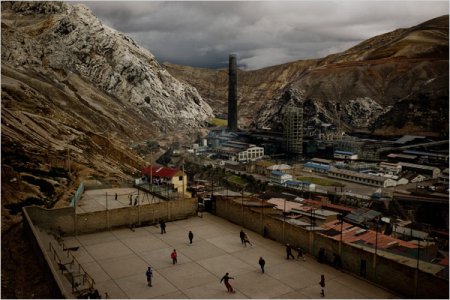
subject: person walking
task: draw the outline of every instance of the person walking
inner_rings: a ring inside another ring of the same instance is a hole
[[[166,232],[166,225],[164,221],[162,219],[160,222],[161,234],[165,234]]]
[[[152,283],[153,271],[151,267],[152,266],[149,266],[146,272],[146,274],[148,286],[152,287]]]
[[[236,293],[235,292],[229,282],[230,279],[235,279],[232,277],[230,277],[228,272],[221,278],[220,282],[220,284],[223,280],[226,287],[227,287],[227,291],[232,293]]]
[[[258,262],[260,266],[262,273],[265,273],[264,268],[265,264],[265,260],[261,257],[260,257]]]
[[[177,263],[177,253],[175,249],[174,249],[172,253],[171,252],[171,257],[174,265],[175,264]]]
[[[325,296],[324,292],[325,286],[325,280],[324,275],[321,275],[321,279],[319,283],[319,284],[321,287],[321,297],[324,297]]]
[[[297,247],[297,259],[299,259],[300,257],[304,260],[302,261],[306,261],[305,257],[303,255],[303,251],[301,247]]]
[[[240,235],[241,243],[244,244],[244,241],[245,233],[241,228]]]
[[[132,196],[130,193],[129,198],[129,206],[133,205],[132,204]]]
[[[115,195],[115,200],[117,201],[118,196],[116,192]]]
[[[244,239],[243,237],[244,243],[245,248],[247,243],[250,244],[251,247],[253,247],[252,243],[250,242],[247,234],[245,232],[244,235]]]
[[[296,259],[295,258],[292,253],[292,248],[290,244],[287,244],[286,247],[286,251],[287,259],[289,260],[290,257],[292,257],[292,259]]]
[[[191,245],[193,240],[194,235],[193,235],[192,231],[189,231],[188,236],[190,243]]]

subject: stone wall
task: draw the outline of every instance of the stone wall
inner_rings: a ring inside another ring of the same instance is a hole
[[[127,227],[154,224],[161,220],[169,221],[186,218],[196,214],[197,204],[197,200],[193,198],[189,199],[168,201],[137,206],[119,208],[115,209],[78,214],[75,214],[75,209],[71,207],[54,209],[47,209],[36,206],[30,206],[24,208],[34,224],[44,229],[48,229],[57,232],[59,228],[68,235],[72,235],[106,230],[119,227]]]

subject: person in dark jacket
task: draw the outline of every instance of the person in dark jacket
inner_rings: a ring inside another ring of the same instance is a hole
[[[241,243],[244,244],[245,233],[241,228],[240,235]]]
[[[306,261],[304,256],[303,255],[303,251],[301,247],[297,247],[297,259],[302,258],[304,262],[305,261]]]
[[[149,266],[146,272],[147,282],[149,287],[150,286],[151,288],[152,284],[153,271],[151,267],[152,266]]]
[[[321,279],[319,283],[319,284],[321,287],[321,297],[324,297],[325,296],[324,292],[325,286],[325,280],[324,275],[321,275]]]
[[[161,234],[165,234],[166,232],[165,227],[166,229],[166,225],[164,221],[162,220],[161,219],[160,224]]]
[[[258,262],[260,266],[262,273],[265,273],[264,268],[265,264],[265,260],[261,257],[260,257]]]
[[[192,231],[189,231],[188,236],[190,243],[191,245],[193,240],[194,235],[193,235]]]
[[[290,244],[287,244],[286,247],[286,252],[287,258],[288,260],[291,256],[293,260],[294,258],[295,260],[295,258],[292,253],[292,248]]]
[[[229,282],[230,279],[235,279],[232,277],[230,277],[228,272],[221,278],[220,282],[224,281],[226,288],[227,286],[227,291],[232,293],[236,293],[235,292]]]

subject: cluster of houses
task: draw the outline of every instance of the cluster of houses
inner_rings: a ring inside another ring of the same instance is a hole
[[[394,253],[406,256],[413,257],[417,251],[418,245],[416,239],[425,240],[430,239],[430,233],[411,228],[412,222],[382,217],[380,212],[366,208],[352,208],[342,205],[330,203],[325,196],[315,200],[311,199],[305,199],[292,195],[284,193],[279,194],[271,192],[266,192],[259,197],[273,206],[273,210],[279,213],[287,223],[302,227],[308,230],[313,230],[336,240],[341,240],[347,243],[354,243],[367,246],[372,247],[376,244],[379,249],[384,249]],[[420,243],[421,251],[425,251],[427,256],[434,257],[438,256],[438,247],[434,242]]]
[[[353,162],[358,156],[350,152],[336,151],[335,158],[343,159],[345,161],[335,161],[320,159],[314,159],[304,164],[304,171],[326,174],[329,177],[341,180],[348,181],[370,186],[381,187],[389,187],[403,185],[412,182],[420,182],[429,179],[436,179],[440,176],[441,171],[438,167],[411,163],[403,162],[390,163],[386,162],[382,162],[378,164],[359,163]],[[445,177],[441,179],[445,181]]]

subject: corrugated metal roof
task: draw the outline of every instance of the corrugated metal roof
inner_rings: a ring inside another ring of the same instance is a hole
[[[308,162],[304,164],[304,167],[316,169],[329,170],[330,168],[330,166],[329,165],[321,164],[312,162]]]
[[[281,176],[280,177],[284,175],[288,175],[292,177],[291,175],[281,171],[272,171],[272,174],[277,176]]]
[[[333,152],[336,154],[350,155],[354,155],[354,154],[353,152],[343,151],[337,150]]]
[[[426,137],[424,136],[407,135],[404,135],[404,136],[400,138],[393,142],[397,144],[402,144],[413,141],[416,139],[422,139]]]
[[[174,177],[178,172],[182,172],[178,169],[171,168],[160,166],[148,166],[141,171],[145,175],[155,177],[171,178]]]
[[[285,200],[286,199],[278,198],[271,198],[266,202],[276,205],[276,209],[283,211],[285,207],[286,208],[285,212],[291,212],[292,209],[301,209],[303,205],[299,203],[294,202]]]
[[[417,156],[415,155],[398,154],[395,153],[391,153],[387,155],[387,157],[392,158],[398,158],[409,159],[413,160],[417,158]]]
[[[342,236],[342,241],[350,243],[356,243],[372,245],[376,243],[378,248],[386,248],[397,247],[399,246],[411,249],[417,249],[417,245],[398,239],[385,235],[380,232],[376,232],[371,230],[367,230],[363,232],[358,231],[362,228],[360,228],[344,222],[342,225],[343,229]],[[334,229],[338,234],[329,236],[338,241],[341,237],[340,230],[341,225],[339,221],[332,221],[322,225],[322,227],[328,229],[328,233],[332,233]]]
[[[422,165],[409,163],[404,162],[400,162],[397,164],[403,167],[407,167],[419,169],[428,170],[435,170],[439,168],[435,167],[426,165]]]
[[[288,165],[284,164],[278,164],[276,165],[272,165],[268,167],[267,168],[267,169],[272,170],[288,170],[292,169],[292,167]]]

